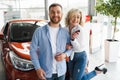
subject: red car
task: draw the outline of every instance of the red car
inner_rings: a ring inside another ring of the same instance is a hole
[[[1,48],[0,50],[4,65],[6,72],[6,74],[7,80],[38,80],[36,73],[34,69],[34,67],[30,59],[29,51],[30,47],[30,43],[32,38],[32,36],[36,28],[42,26],[46,24],[48,22],[45,20],[36,20],[28,19],[30,20],[26,19],[28,20],[14,20],[8,21],[4,27],[2,29],[0,33],[0,44]]]

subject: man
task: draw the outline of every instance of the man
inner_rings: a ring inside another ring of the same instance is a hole
[[[37,74],[39,79],[42,80],[63,80],[65,79],[66,67],[66,62],[65,58],[70,55],[70,54],[72,50],[66,50],[66,44],[70,43],[70,37],[68,31],[61,27],[60,22],[62,18],[63,15],[62,10],[62,6],[60,4],[54,3],[52,4],[51,4],[49,8],[49,12],[50,22],[46,25],[42,27],[37,28],[33,35],[32,41],[31,45],[30,50],[31,59],[33,63]]]

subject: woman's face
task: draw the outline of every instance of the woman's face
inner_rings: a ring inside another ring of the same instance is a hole
[[[70,26],[75,27],[73,26],[79,25],[81,16],[79,12],[75,12],[77,13],[73,13],[70,18]]]

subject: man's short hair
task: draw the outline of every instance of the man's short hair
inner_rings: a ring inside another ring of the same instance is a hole
[[[62,10],[62,6],[58,3],[54,3],[49,6],[49,11],[51,7],[56,7],[57,6],[61,7]]]

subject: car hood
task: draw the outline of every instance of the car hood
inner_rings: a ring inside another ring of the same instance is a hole
[[[21,42],[23,43],[17,42],[11,42],[10,45],[12,49],[15,53],[16,54],[20,57],[26,59],[30,60],[30,42]]]

